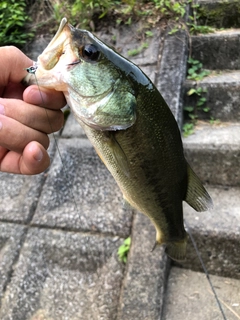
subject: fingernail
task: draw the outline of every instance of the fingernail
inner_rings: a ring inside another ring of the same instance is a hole
[[[2,128],[2,122],[0,122],[0,131]]]
[[[0,106],[0,114],[5,115],[5,108],[1,103]]]
[[[39,162],[42,160],[43,156],[43,153],[40,148],[37,153],[34,155],[34,159]]]

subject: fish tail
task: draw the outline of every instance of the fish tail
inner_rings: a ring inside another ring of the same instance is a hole
[[[177,261],[181,261],[185,260],[186,256],[187,240],[187,235],[183,240],[170,242],[167,243],[165,251],[168,256],[173,260]]]

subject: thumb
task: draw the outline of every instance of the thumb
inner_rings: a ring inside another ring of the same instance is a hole
[[[47,152],[43,146],[39,143],[35,141],[32,141],[24,148],[22,156],[20,159],[19,164],[19,170],[22,174],[29,175],[37,174],[42,172],[48,168],[50,164],[50,161],[49,156]]]

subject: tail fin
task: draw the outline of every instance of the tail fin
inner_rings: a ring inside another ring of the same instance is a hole
[[[165,251],[166,253],[172,260],[179,261],[179,262],[185,260],[186,255],[187,241],[187,235],[184,240],[179,241],[169,242],[167,243]]]
[[[188,164],[188,187],[186,196],[185,201],[198,212],[210,210],[213,206],[213,203],[211,197],[203,186],[200,180]]]

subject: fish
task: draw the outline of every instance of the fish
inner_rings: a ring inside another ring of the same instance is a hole
[[[186,258],[188,236],[184,226],[182,201],[185,201],[197,211],[204,211],[213,207],[212,199],[193,170],[185,159],[181,135],[178,125],[170,109],[160,93],[151,81],[139,67],[118,53],[90,32],[73,27],[64,17],[56,34],[33,66],[29,67],[29,73],[24,80],[28,85],[33,84],[62,91],[76,119],[82,127],[97,153],[116,181],[123,195],[124,201],[137,210],[149,217],[156,230],[155,245],[164,245],[166,254],[174,260],[180,261]]]

